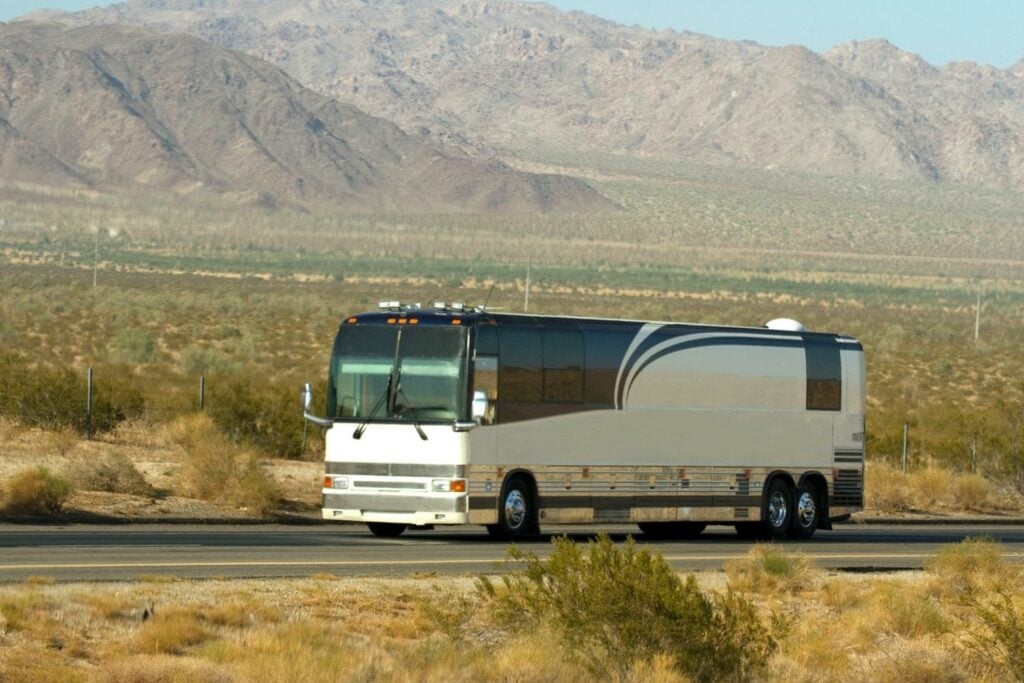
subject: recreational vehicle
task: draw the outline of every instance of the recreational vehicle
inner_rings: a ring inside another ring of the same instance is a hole
[[[340,324],[331,354],[325,416],[313,416],[310,385],[303,387],[305,418],[327,429],[322,513],[326,519],[366,523],[374,534],[394,537],[410,527],[475,524],[508,539],[536,534],[544,524],[637,524],[646,535],[681,538],[699,535],[707,525],[732,525],[743,536],[804,539],[863,508],[865,365],[862,347],[855,339],[839,334],[808,332],[796,321],[781,318],[761,328],[501,313],[438,302],[430,308],[384,301],[379,310],[347,317]]]

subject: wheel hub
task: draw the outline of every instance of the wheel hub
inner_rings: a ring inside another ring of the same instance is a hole
[[[812,525],[816,518],[816,506],[814,496],[809,492],[803,492],[800,497],[798,502],[797,509],[799,523],[804,527],[808,527]]]
[[[770,524],[775,528],[781,528],[786,522],[788,518],[788,512],[786,499],[782,492],[776,491],[769,500],[768,511],[768,519]]]
[[[513,489],[507,494],[504,505],[505,521],[509,528],[514,529],[519,529],[525,522],[527,509],[525,497],[519,489]]]

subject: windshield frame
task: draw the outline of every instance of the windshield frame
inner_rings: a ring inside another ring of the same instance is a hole
[[[469,395],[471,334],[468,326],[430,325],[353,324],[343,323],[339,328],[332,350],[328,371],[327,417],[337,423],[379,422],[405,424],[450,424],[467,419],[470,409]],[[448,406],[415,406],[416,392],[403,387],[402,383],[415,377],[431,377],[428,368],[433,365],[444,371],[436,377],[454,377],[454,397],[445,392],[445,397],[453,400]],[[348,373],[342,373],[346,358],[351,358],[347,363],[362,366],[364,372],[352,380],[365,383],[365,377],[377,376],[378,390],[366,393],[357,408],[347,415],[339,401],[338,385]],[[441,357],[422,356],[415,353],[417,338],[425,334],[451,336],[458,339],[457,355]],[[363,335],[376,338],[377,345],[373,352],[354,356],[346,347],[353,347],[351,335]],[[386,386],[389,395],[382,397],[385,405],[370,417],[371,405],[381,398]],[[447,358],[451,359],[455,375],[446,375],[450,370],[443,367]],[[434,407],[434,412],[449,412],[444,417],[422,412]],[[392,414],[391,409],[398,406],[404,409]],[[406,402],[414,403],[411,409],[405,406]]]

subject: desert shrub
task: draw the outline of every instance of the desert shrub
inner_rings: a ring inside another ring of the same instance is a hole
[[[762,669],[777,645],[751,603],[734,592],[709,596],[701,593],[692,575],[683,581],[660,556],[645,548],[638,550],[631,538],[619,549],[604,533],[589,544],[587,553],[569,539],[555,539],[553,552],[547,561],[512,548],[511,557],[526,564],[524,571],[503,576],[501,588],[482,578],[478,586],[498,622],[525,631],[546,623],[556,630],[569,656],[598,676],[627,676],[635,663],[666,654],[681,673],[698,681],[748,678]]]
[[[913,586],[886,585],[875,592],[873,598],[877,611],[877,618],[870,623],[871,630],[875,633],[888,633],[910,639],[918,638],[931,634],[945,633],[949,627],[940,605],[934,597]]]
[[[871,462],[865,469],[865,502],[872,509],[884,512],[900,512],[914,509],[914,496],[907,477],[896,468],[880,462]]]
[[[156,346],[151,336],[145,329],[135,327],[121,328],[111,341],[111,352],[114,359],[125,363],[142,364],[151,363],[156,360]]]
[[[247,443],[275,457],[294,458],[302,455],[303,437],[303,420],[298,399],[298,387],[288,388],[258,381],[246,376],[228,379],[212,386],[207,411],[219,427],[236,443]]]
[[[78,444],[80,436],[72,427],[63,427],[48,433],[45,440],[47,446],[59,455],[64,456]]]
[[[925,568],[934,578],[933,585],[936,592],[961,598],[972,596],[986,585],[1016,578],[1010,575],[1015,572],[1005,563],[1002,545],[990,538],[970,538],[958,544],[945,546],[934,556],[926,561]]]
[[[189,375],[231,374],[239,372],[242,364],[237,360],[233,360],[226,354],[215,349],[191,345],[182,350],[181,361],[182,370]]]
[[[50,515],[59,513],[72,492],[72,485],[68,480],[56,475],[44,466],[39,466],[19,472],[7,482],[4,488],[4,506],[7,511],[14,514],[41,515]]]
[[[182,654],[188,647],[201,644],[212,637],[203,624],[199,616],[192,610],[174,607],[158,610],[145,624],[136,635],[135,643],[136,651],[144,653]]]
[[[91,491],[100,491],[144,496],[153,494],[153,489],[131,460],[121,452],[111,452],[99,458],[79,463],[72,471],[72,475],[79,489]]]
[[[932,508],[947,502],[952,487],[953,475],[949,470],[930,467],[922,470],[911,472],[908,476],[910,485],[919,507]]]
[[[966,474],[955,477],[952,483],[951,495],[955,506],[964,510],[973,511],[985,510],[992,507],[992,487],[988,480],[978,474]]]
[[[973,606],[975,614],[986,629],[972,634],[974,643],[990,660],[1004,665],[1014,680],[1020,681],[1024,680],[1024,604],[1018,595],[1015,601],[1012,589],[1003,586],[989,599],[975,601]]]
[[[807,586],[809,578],[816,574],[808,560],[801,556],[788,553],[779,546],[771,544],[758,544],[748,552],[746,557],[727,563],[725,568],[732,587],[738,590],[771,594],[783,591],[793,591]]]
[[[281,497],[279,486],[262,468],[257,457],[230,442],[207,415],[197,413],[179,418],[169,425],[166,431],[170,440],[180,446],[185,454],[177,475],[177,486],[183,494],[206,500],[221,500],[246,509],[252,514],[263,515],[275,508]]]
[[[0,414],[10,417],[24,425],[53,430],[71,428],[83,433],[87,430],[87,383],[85,374],[66,367],[48,368],[31,368],[17,359],[9,356],[0,359]],[[140,392],[128,384],[98,379],[94,386],[92,426],[94,433],[112,430],[118,423],[141,414],[144,408],[144,400]]]

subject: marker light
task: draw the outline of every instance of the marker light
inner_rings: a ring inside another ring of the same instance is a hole
[[[348,489],[349,485],[348,477],[332,476],[328,475],[324,477],[324,488]]]
[[[466,491],[466,480],[462,479],[457,479],[455,480],[432,480],[431,488],[433,492],[456,492],[460,493]]]

